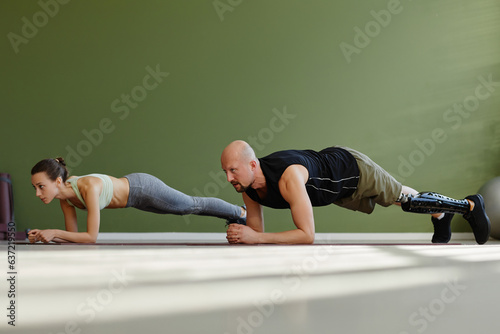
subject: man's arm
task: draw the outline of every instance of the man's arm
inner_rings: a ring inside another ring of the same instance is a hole
[[[256,239],[259,232],[264,232],[264,223],[262,206],[258,203],[254,201],[245,193],[243,193],[243,199],[246,206],[246,225],[235,224],[231,224],[228,226],[226,239],[227,239],[229,243],[256,243]],[[245,241],[242,240],[243,235],[245,235],[244,239]]]
[[[261,205],[253,200],[245,193],[243,193],[243,199],[246,206],[247,213],[246,224],[249,227],[258,232],[264,232],[264,225],[263,210]]]
[[[306,244],[312,244],[314,241],[315,231],[313,211],[311,202],[307,193],[305,185],[309,175],[307,169],[301,165],[291,165],[284,172],[279,182],[279,186],[281,194],[285,200],[289,203],[293,221],[297,229],[283,232],[263,234],[262,243]]]
[[[283,197],[290,205],[292,218],[297,229],[283,232],[271,233],[266,233],[252,229],[248,226],[232,226],[232,231],[228,230],[228,237],[231,231],[238,243],[265,243],[288,244],[310,244],[314,242],[315,229],[314,224],[313,209],[305,187],[308,177],[308,172],[306,168],[300,165],[292,165],[287,168],[283,174],[279,182],[280,191]],[[250,209],[246,214],[251,214]]]

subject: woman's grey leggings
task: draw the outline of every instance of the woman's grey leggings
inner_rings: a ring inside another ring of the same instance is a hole
[[[241,215],[241,207],[229,203],[217,198],[205,197],[194,197],[187,195],[168,186],[163,182],[157,178],[151,175],[143,173],[134,173],[125,176],[129,182],[130,188],[128,200],[126,207],[131,207],[145,211],[162,214],[174,214],[179,215],[194,214],[206,216],[213,216],[225,219],[238,219]]]

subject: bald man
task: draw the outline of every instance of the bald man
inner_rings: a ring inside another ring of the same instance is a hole
[[[231,183],[237,192],[241,193],[247,208],[246,225],[231,224],[227,231],[227,240],[231,243],[243,243],[310,244],[314,242],[315,232],[313,206],[323,206],[333,204],[356,211],[360,211],[369,214],[374,210],[376,204],[386,207],[394,204],[402,206],[404,211],[431,214],[434,227],[433,243],[447,243],[451,237],[451,221],[455,213],[463,214],[471,226],[477,243],[482,244],[488,240],[490,232],[490,223],[484,209],[484,202],[481,195],[474,195],[458,200],[434,193],[421,193],[400,183],[364,154],[345,147],[330,147],[318,152],[311,150],[289,150],[276,152],[260,159],[256,158],[254,151],[247,142],[238,140],[229,144],[224,150],[221,156],[221,165],[227,176],[227,181]],[[279,209],[290,209],[296,229],[277,233],[264,233],[263,206]]]

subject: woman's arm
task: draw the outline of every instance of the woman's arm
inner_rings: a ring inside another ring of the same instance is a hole
[[[77,216],[76,212],[75,207],[71,206],[66,200],[60,200],[61,209],[62,209],[65,220],[65,230],[69,232],[78,232],[77,220]],[[67,240],[62,239],[55,237],[52,241],[61,243],[68,242]]]
[[[87,218],[87,232],[78,232],[76,210],[65,201],[60,202],[65,219],[65,224],[66,230],[51,229],[47,230],[30,230],[29,237],[30,242],[40,241],[47,243],[51,241],[60,242],[91,243],[95,243],[97,239],[100,223],[100,217],[99,198],[102,188],[102,181],[95,178],[85,178],[82,183],[78,183],[80,192],[87,206],[88,215]]]
[[[78,232],[77,220],[77,216],[76,212],[75,207],[71,206],[66,200],[60,200],[60,205],[63,212],[64,217],[65,221],[65,227],[66,231],[73,232]]]

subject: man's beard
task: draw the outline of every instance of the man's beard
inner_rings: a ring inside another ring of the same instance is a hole
[[[239,186],[237,189],[235,186],[235,190],[239,193],[243,193],[247,191],[246,190],[252,185],[244,186],[240,183],[238,182],[234,183],[232,183],[233,187],[236,185],[240,185]]]

